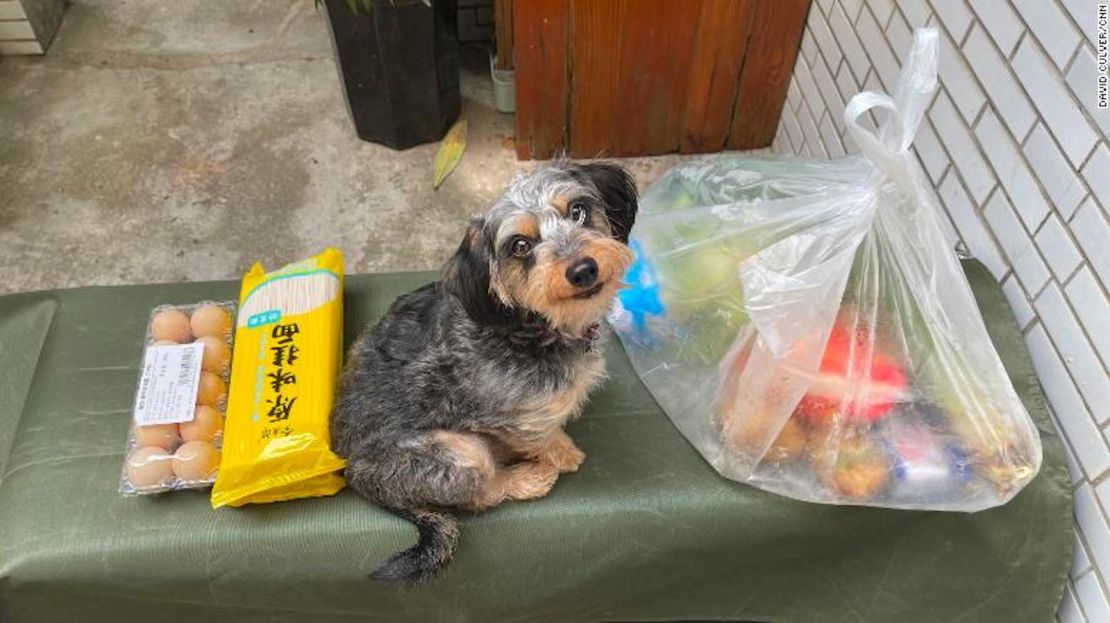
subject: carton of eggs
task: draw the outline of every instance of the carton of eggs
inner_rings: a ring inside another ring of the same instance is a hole
[[[143,361],[128,438],[119,491],[126,495],[141,495],[181,489],[210,488],[218,471],[231,362],[235,304],[231,302],[203,302],[193,305],[162,305],[152,311],[145,335]]]

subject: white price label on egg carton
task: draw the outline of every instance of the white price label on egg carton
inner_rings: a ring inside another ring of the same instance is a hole
[[[193,420],[196,400],[198,392],[204,345],[201,341],[190,344],[148,346],[145,352],[141,377],[134,412],[135,424],[139,426],[188,422]]]

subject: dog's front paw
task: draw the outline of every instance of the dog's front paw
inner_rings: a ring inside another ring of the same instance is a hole
[[[584,461],[586,457],[585,453],[572,443],[569,443],[566,447],[560,448],[559,452],[555,454],[553,463],[560,473],[576,472]]]
[[[585,455],[564,432],[560,431],[537,457],[540,462],[553,466],[561,473],[576,472],[585,459]]]
[[[518,500],[534,499],[545,496],[555,484],[559,474],[558,469],[549,465],[532,462],[526,462],[515,465],[509,469],[509,478],[506,488],[506,496],[511,499]]]

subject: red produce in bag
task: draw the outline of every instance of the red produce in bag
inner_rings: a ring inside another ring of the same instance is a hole
[[[632,243],[639,257],[630,274],[637,277],[610,318],[642,379],[682,432],[722,475],[773,492],[812,502],[971,512],[1004,504],[1037,474],[1041,460],[1040,436],[1016,394],[991,342],[967,281],[914,166],[909,146],[936,87],[938,36],[934,29],[918,30],[895,97],[873,92],[856,94],[845,110],[845,122],[862,155],[825,163],[747,160],[729,156],[683,164],[646,192]],[[871,110],[881,121],[876,135],[861,127],[859,119]],[[713,269],[685,270],[690,265],[709,266]]]

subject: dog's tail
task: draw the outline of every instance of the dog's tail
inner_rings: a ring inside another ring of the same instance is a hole
[[[414,523],[418,531],[418,541],[414,546],[396,553],[371,574],[372,578],[386,582],[402,584],[414,584],[428,579],[449,562],[458,539],[458,529],[456,521],[450,514],[427,510],[405,510],[398,513]]]

